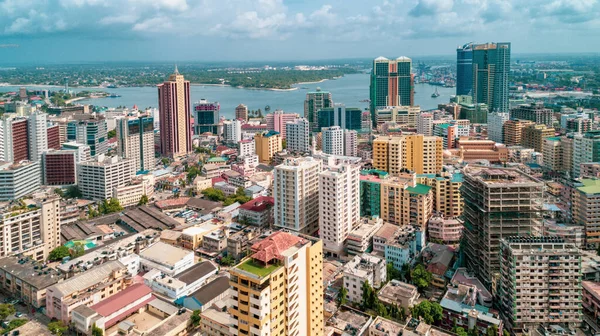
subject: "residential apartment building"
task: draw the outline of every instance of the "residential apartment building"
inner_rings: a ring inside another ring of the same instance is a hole
[[[414,174],[410,174],[410,177],[404,178],[393,177],[381,180],[380,184],[381,192],[381,205],[380,210],[382,219],[386,222],[402,226],[407,225],[411,225],[425,230],[427,222],[432,214],[433,206],[433,196],[431,192],[432,187],[422,184],[416,183],[416,178]]]
[[[311,132],[319,132],[318,121],[318,111],[324,108],[329,108],[334,105],[331,93],[327,91],[322,91],[319,87],[315,91],[306,93],[306,98],[304,102],[304,118],[308,120],[311,128]]]
[[[233,144],[237,144],[242,138],[242,133],[241,129],[242,123],[240,120],[235,119],[233,120],[228,120],[223,122],[223,138],[226,143]]]
[[[95,200],[104,200],[112,197],[114,188],[126,185],[130,183],[134,175],[135,166],[133,160],[119,157],[118,156],[108,157],[101,155],[95,161],[91,161],[78,163],[77,168],[77,179],[79,188],[84,198]]]
[[[244,157],[251,156],[256,154],[256,147],[254,139],[252,138],[253,139],[248,139],[242,140],[238,142],[238,151],[239,157]]]
[[[36,161],[40,160],[42,153],[48,150],[48,135],[47,130],[48,126],[47,121],[47,114],[39,111],[37,111],[28,115],[28,131],[29,153],[29,160]]]
[[[433,137],[417,134],[415,135],[405,135],[397,137],[377,137],[373,142],[373,166],[378,169],[383,170],[395,176],[399,175],[404,168],[415,172],[418,174],[436,174],[442,171],[443,157],[443,146],[442,139],[438,137]]]
[[[446,245],[459,244],[462,236],[463,226],[463,222],[456,218],[446,218],[438,216],[434,216],[429,219],[427,228],[428,230],[428,236],[429,240],[433,241],[437,241],[441,242]]]
[[[353,130],[344,130],[344,151],[343,155],[345,156],[352,157],[357,157],[358,155],[358,135],[357,131]]]
[[[554,137],[555,135],[555,128],[549,128],[545,125],[534,125],[527,127],[523,130],[522,135],[521,145],[527,148],[533,148],[537,152],[542,153],[543,147],[543,141],[545,138]]]
[[[572,201],[570,207],[574,223],[583,226],[585,230],[585,246],[592,248],[596,248],[600,243],[600,180],[593,178],[586,178],[580,180],[573,189]]]
[[[250,225],[261,227],[267,227],[273,223],[273,209],[275,203],[273,197],[265,196],[260,196],[241,205],[239,208],[238,220],[242,220],[246,223]]]
[[[507,148],[504,144],[494,142],[493,140],[471,140],[459,139],[457,142],[457,147],[456,156],[460,158],[464,162],[474,162],[484,160],[486,160],[492,163],[498,163],[507,162],[509,157],[509,152]]]
[[[317,239],[305,236],[298,236],[283,232],[277,232],[254,244],[251,249],[252,255],[230,270],[230,282],[233,295],[233,305],[228,309],[233,318],[230,330],[233,335],[296,335],[319,336],[324,335],[323,288],[322,274],[323,268],[322,243]]]
[[[36,309],[40,309],[46,306],[46,292],[47,288],[63,280],[63,276],[57,271],[44,266],[41,270],[38,263],[34,264],[31,259],[26,259],[23,263],[23,258],[11,257],[0,258],[0,288],[13,297],[20,299],[23,303]]]
[[[513,236],[524,235],[537,235],[541,229],[541,214],[544,183],[518,170],[503,168],[492,168],[472,166],[464,168],[464,179],[461,189],[464,200],[463,218],[465,227],[463,234],[466,243],[464,251],[467,267],[489,288],[495,283],[501,266],[498,253],[501,239]]]
[[[322,151],[327,154],[342,156],[344,153],[344,130],[338,126],[328,127],[322,128]]]
[[[508,112],[493,112],[488,114],[487,120],[487,124],[488,138],[489,139],[497,143],[503,143],[504,139],[503,134],[503,129],[504,123],[508,121],[510,117]]]
[[[510,112],[510,118],[516,120],[528,120],[532,121],[537,124],[541,124],[545,125],[549,128],[553,127],[554,119],[554,114],[553,110],[549,108],[545,108],[543,103],[532,103],[530,104],[523,104],[511,109]]]
[[[347,289],[347,301],[358,303],[362,302],[363,292],[363,286],[366,281],[372,288],[380,288],[387,280],[387,272],[385,259],[365,253],[361,255],[357,255],[344,265],[343,270],[343,287]]]
[[[517,145],[521,145],[523,140],[522,141],[523,130],[530,126],[534,126],[536,122],[525,120],[507,120],[503,125],[503,139],[502,143],[508,146]]]
[[[141,116],[139,117],[134,117],[117,119],[116,123],[117,143],[117,152],[119,156],[134,160],[135,172],[144,172],[152,170],[155,165],[154,133],[153,118],[148,116]]]
[[[583,319],[582,296],[581,254],[578,248],[571,244],[565,243],[563,239],[558,237],[544,237],[516,236],[502,239],[500,250],[501,272],[498,288],[501,308],[500,312],[505,322],[505,327],[512,333],[518,333],[528,330],[534,330],[541,324],[563,324],[573,328],[579,327]]]
[[[458,217],[462,214],[463,206],[463,199],[460,190],[463,180],[463,175],[458,172],[443,172],[440,174],[427,174],[417,175],[417,183],[427,185],[432,187],[433,203],[433,213],[449,218],[454,218]]]
[[[308,153],[310,150],[310,124],[308,120],[304,118],[299,118],[286,124],[286,149],[293,152],[299,152]]]
[[[0,201],[16,200],[39,189],[42,181],[41,173],[40,162],[21,161],[20,163],[0,163]]]
[[[248,108],[247,106],[243,104],[239,104],[235,109],[235,119],[240,120],[244,122],[247,122],[248,120]]]
[[[557,137],[548,137],[543,140],[542,149],[543,159],[542,157],[544,167],[550,170],[558,172],[560,171],[564,171],[563,162],[563,155],[561,142],[561,138]],[[567,167],[568,171],[572,167]]]
[[[319,237],[323,240],[324,251],[337,255],[342,255],[344,251],[344,243],[354,226],[360,221],[359,200],[359,179],[360,165],[349,162],[342,162],[336,165],[324,165],[323,170],[319,175],[318,192],[319,220]]]
[[[299,118],[299,115],[296,113],[286,113],[281,110],[277,110],[274,112],[266,115],[267,129],[270,131],[278,132],[281,136],[282,139],[286,139],[286,124],[295,120]]]
[[[258,156],[261,163],[269,164],[275,153],[282,151],[282,139],[281,135],[277,132],[273,131],[261,133],[255,135],[254,139],[255,143],[255,151]]]
[[[573,146],[572,172],[571,170],[572,177],[576,178],[580,176],[580,166],[582,163],[593,162],[600,162],[600,130],[594,130],[596,131],[591,131],[584,134],[577,134],[573,136]]]
[[[323,168],[323,161],[310,157],[305,158],[287,159],[283,164],[276,166],[274,172],[273,193],[273,197],[275,201],[274,214],[274,224],[279,227],[288,229],[297,232],[311,234],[317,232],[319,225],[319,175]]]
[[[418,116],[422,116],[420,106],[387,106],[389,107],[378,108],[376,111],[376,115],[377,125],[383,124],[387,122],[391,122],[404,126],[402,127],[413,128],[418,127]]]
[[[433,114],[429,113],[420,113],[417,117],[417,126],[416,124],[418,134],[422,134],[425,136],[432,136],[433,134]]]

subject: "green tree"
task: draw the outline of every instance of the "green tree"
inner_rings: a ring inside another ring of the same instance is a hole
[[[468,336],[468,333],[465,331],[463,327],[454,327],[452,331],[459,336]]]
[[[149,200],[147,195],[145,194],[143,194],[138,203],[139,206],[148,204]]]
[[[68,187],[65,193],[65,197],[70,199],[71,198],[81,198],[82,196],[82,194],[78,186],[74,185]]]
[[[224,201],[225,197],[223,191],[211,187],[204,190],[202,192],[203,195],[210,200],[215,201]]]
[[[187,174],[187,179],[188,183],[192,183],[195,178],[199,175],[201,174],[201,169],[197,166],[192,166],[188,169]]]
[[[195,327],[197,327],[199,326],[201,321],[200,310],[194,310],[190,318],[190,320],[191,324]]]
[[[498,326],[494,325],[492,325],[486,329],[486,336],[498,336]]]
[[[88,205],[88,217],[89,219],[97,217],[101,214],[100,213],[90,205]]]
[[[401,274],[405,281],[410,282],[411,280],[411,269],[409,264],[407,263],[402,265],[402,269]]]
[[[85,247],[83,243],[81,242],[75,242],[73,247],[70,251],[71,258],[76,258],[81,256],[85,254]]]
[[[432,276],[431,272],[428,272],[422,264],[418,264],[415,268],[410,271],[411,280],[416,287],[421,291],[427,288],[430,284],[432,280]]]
[[[48,324],[48,328],[51,333],[55,335],[61,336],[65,334],[68,330],[68,328],[60,319],[59,321],[51,322]]]
[[[61,188],[55,188],[54,191],[54,193],[58,195],[59,197],[64,198],[65,198],[65,194]]]
[[[66,246],[58,246],[49,253],[49,255],[48,260],[53,261],[61,260],[65,257],[69,256],[70,255],[69,250]]]
[[[225,255],[227,256],[222,257],[220,261],[221,265],[226,266],[231,266],[235,264],[235,259],[231,256],[229,255]]]
[[[416,305],[412,309],[412,316],[416,318],[422,317],[426,324],[432,324],[441,320],[442,318],[442,312],[443,310],[440,304],[436,302],[432,302],[427,300],[425,300]]]
[[[22,319],[17,319],[11,320],[8,324],[8,328],[5,329],[4,332],[13,330],[22,326],[28,322],[28,319],[20,318]]]
[[[9,316],[16,313],[16,309],[15,309],[14,305],[10,304],[0,304],[0,319],[3,320],[7,318]]]
[[[284,138],[284,140],[282,140],[282,149],[286,149],[287,147],[287,142]]]
[[[386,270],[387,281],[396,280],[400,280],[402,279],[402,275],[400,271],[399,271],[394,268],[392,263],[388,263],[386,266],[387,269]]]
[[[118,212],[123,210],[123,208],[120,204],[120,202],[115,198],[111,198],[108,202],[104,200],[98,204],[98,211],[102,214],[108,214]]]
[[[116,130],[111,130],[109,131],[108,131],[107,135],[109,139],[117,137],[116,136]]]
[[[91,330],[92,332],[92,336],[103,336],[104,333],[102,329],[96,326],[96,324],[94,323]]]
[[[348,290],[342,285],[338,294],[338,302],[340,306],[343,305],[344,305],[348,302],[347,301]]]
[[[170,163],[170,159],[165,157],[161,159],[161,163],[165,166],[169,165]]]
[[[367,280],[363,283],[362,288],[362,301],[361,305],[364,310],[369,309],[376,309],[377,307],[378,301],[376,293]]]

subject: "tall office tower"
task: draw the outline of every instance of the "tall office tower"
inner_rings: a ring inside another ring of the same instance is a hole
[[[379,57],[374,60],[370,83],[370,110],[373,125],[376,125],[376,109],[381,107],[394,106],[410,106],[414,105],[413,80],[411,73],[411,66],[412,62],[410,58],[402,56],[394,60],[390,60],[384,57]]]
[[[133,117],[117,119],[116,123],[117,141],[117,154],[123,157],[133,159],[136,172],[141,172],[153,170],[155,164],[154,133],[153,118],[149,116],[140,116],[138,117]]]
[[[373,164],[375,168],[385,171],[396,177],[405,169],[411,170],[418,174],[437,174],[442,171],[443,159],[443,143],[441,137],[426,136],[419,134],[397,136],[395,137],[379,136],[373,142]]]
[[[469,43],[457,48],[457,65],[456,88],[456,95],[471,95],[473,87],[473,48],[472,50],[473,43]]]
[[[42,153],[42,176],[44,185],[56,185],[60,186],[76,184],[76,152],[72,150],[51,150],[46,152]]]
[[[348,161],[343,161],[335,165],[324,165],[323,170],[319,175],[319,182],[318,186],[319,194],[319,236],[323,242],[325,251],[339,257],[344,254],[344,242],[352,230],[354,225],[360,221],[359,204],[360,187],[359,182],[361,164]]]
[[[358,156],[358,136],[357,131],[353,130],[344,130],[344,151],[343,155],[345,156],[356,157]]]
[[[493,112],[488,114],[487,121],[488,139],[495,141],[497,143],[503,143],[503,126],[505,122],[509,120],[509,113],[505,112]]]
[[[286,125],[288,122],[292,122],[300,116],[296,113],[285,113],[281,110],[276,110],[275,112],[266,115],[267,129],[273,131],[280,133],[282,139],[286,139]]]
[[[582,295],[581,288],[582,276],[581,253],[575,245],[565,242],[563,238],[557,237],[540,237],[520,236],[506,238],[502,241],[500,251],[502,267],[498,287],[500,310],[506,328],[513,334],[518,334],[537,329],[540,325],[553,324],[566,325],[573,330],[581,325],[583,318]]]
[[[117,156],[107,157],[101,155],[94,161],[81,162],[77,164],[77,183],[84,198],[99,201],[112,198],[114,187],[123,186],[130,183],[135,173],[135,167],[133,159],[122,158]]]
[[[473,88],[472,92],[474,104],[485,103],[489,107],[490,111],[509,112],[509,91],[510,55],[511,46],[510,43],[487,43],[485,44],[475,44],[472,46],[473,52]]]
[[[522,136],[521,145],[527,148],[533,148],[537,152],[542,153],[543,141],[545,138],[554,137],[555,135],[555,128],[550,128],[543,124],[537,124],[526,127],[523,131]]]
[[[582,178],[575,186],[572,195],[571,209],[573,222],[585,228],[585,243],[588,248],[595,248],[600,245],[600,214],[598,210],[600,207],[600,180],[593,178]]]
[[[28,119],[21,117],[11,117],[3,116],[0,122],[0,161],[17,163],[23,160],[28,160],[29,158]]]
[[[286,142],[288,151],[302,152],[306,153],[310,151],[310,145],[309,141],[310,137],[310,125],[309,121],[305,118],[298,118],[293,121],[286,124]]]
[[[432,187],[417,183],[415,174],[403,174],[403,177],[393,177],[382,179],[380,183],[381,193],[380,202],[381,200],[380,211],[381,218],[385,221],[396,225],[403,226],[408,225],[420,228],[423,232],[426,228],[426,225],[432,213],[433,207],[433,202]]]
[[[106,119],[102,116],[90,115],[74,115],[75,120],[70,121],[67,126],[67,140],[90,146],[90,151],[92,158],[102,154],[106,154],[108,150],[108,136]]]
[[[87,145],[81,144],[74,142],[67,142],[62,144],[62,149],[65,150],[71,150],[75,152],[75,156],[76,160],[77,163],[82,162],[90,161],[92,159],[90,147]]]
[[[344,153],[344,130],[337,126],[333,126],[331,127],[326,127],[322,129],[322,149],[323,153],[342,156]]]
[[[586,133],[582,135],[578,134],[574,135],[573,139],[572,164],[572,169],[571,173],[573,178],[576,178],[580,176],[580,167],[581,163],[592,162],[596,162],[600,161],[600,130],[594,130]]]
[[[223,135],[224,141],[228,143],[235,144],[242,140],[242,133],[241,129],[242,123],[240,120],[235,119],[233,120],[228,120],[223,122]]]
[[[322,170],[323,161],[310,157],[287,159],[283,164],[276,166],[274,171],[273,196],[275,200],[274,213],[275,226],[306,234],[312,234],[318,231],[319,203],[319,190],[318,188],[319,174]]]
[[[194,129],[194,134],[199,135],[203,133],[209,132],[215,135],[219,135],[219,126],[220,118],[219,114],[220,110],[220,104],[217,102],[210,102],[205,99],[201,99],[193,105]]]
[[[417,116],[417,132],[418,134],[422,134],[426,136],[432,136],[433,132],[433,115],[430,113],[422,113]]]
[[[258,156],[261,163],[270,164],[273,157],[275,153],[282,151],[282,139],[279,133],[274,131],[267,132],[256,134],[254,139],[255,143],[255,151]]]
[[[359,131],[362,129],[362,110],[359,108],[348,108],[343,104],[336,104],[332,107],[328,108],[324,108],[318,111],[318,119],[317,119],[319,130],[325,127],[338,126],[343,129],[347,129]]]
[[[521,145],[522,141],[523,130],[527,127],[536,125],[533,121],[523,120],[507,120],[503,125],[503,139],[502,143],[508,146]]]
[[[240,120],[245,122],[248,121],[248,108],[247,106],[243,104],[239,104],[235,109],[235,119]]]
[[[304,102],[304,118],[308,120],[311,126],[311,132],[319,132],[320,130],[318,126],[318,111],[324,108],[329,108],[334,106],[331,93],[326,91],[322,91],[319,87],[313,92],[309,92],[306,94],[306,98]]]
[[[530,104],[523,104],[516,107],[510,110],[510,118],[517,120],[519,119],[524,120],[529,120],[534,122],[537,124],[543,124],[549,127],[553,127],[554,121],[554,114],[553,109],[545,108],[543,103],[532,103]]]
[[[59,125],[54,124],[53,126],[49,124],[46,131],[47,137],[48,149],[51,149],[58,150],[61,148],[61,144],[60,131]]]
[[[168,80],[163,83],[158,85],[158,92],[160,123],[160,147],[162,155],[168,157],[181,157],[192,151],[192,136],[191,123],[190,100],[190,83],[184,79],[184,76],[179,73],[176,66],[174,74],[169,75]],[[194,106],[195,112],[195,122],[198,123],[196,108],[198,106]],[[202,133],[197,131],[196,134]]]
[[[33,161],[38,161],[40,158],[42,153],[48,150],[47,122],[47,114],[45,113],[36,111],[28,116],[28,129],[29,151],[29,159]]]
[[[323,272],[322,242],[318,239],[306,236],[298,236],[285,232],[275,232],[268,237],[252,245],[250,257],[230,269],[230,283],[233,294],[233,305],[228,311],[233,317],[230,329],[231,335],[293,335],[322,336],[324,331],[323,292],[322,272]]]
[[[464,179],[461,189],[464,201],[463,215],[464,225],[463,236],[465,240],[465,255],[467,267],[490,288],[496,283],[501,266],[499,258],[500,244],[501,239],[521,235],[538,235],[542,223],[541,215],[544,183],[518,170],[502,168],[472,167],[465,167],[464,172]]]

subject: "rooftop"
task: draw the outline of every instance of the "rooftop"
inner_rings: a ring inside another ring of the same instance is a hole
[[[47,268],[42,269],[40,264],[37,263],[25,258],[21,259],[14,257],[6,257],[0,259],[0,268],[14,277],[27,283],[38,289],[43,289],[58,283],[62,278],[57,272]],[[38,269],[34,269],[37,265]],[[45,275],[44,272],[48,272]]]
[[[177,279],[187,284],[188,285],[205,276],[213,272],[217,271],[217,269],[213,263],[209,261],[203,261],[205,262],[198,263],[181,273],[177,277]]]
[[[100,315],[106,317],[111,315],[126,307],[131,303],[136,301],[152,293],[152,290],[148,286],[138,283],[130,286],[114,295],[109,297],[90,307]]]
[[[378,296],[381,298],[387,298],[391,302],[401,301],[401,298],[409,298],[418,295],[417,288],[413,285],[396,280],[391,280],[380,290]]]
[[[265,210],[269,206],[273,206],[274,204],[274,197],[262,196],[247,202],[240,206],[240,209],[257,212],[261,212]]]
[[[299,244],[304,245],[307,241],[304,239],[289,233],[280,231],[270,235],[270,236],[252,245],[251,249],[253,253],[252,258],[267,263],[271,262],[274,259],[283,259],[282,253],[293,246]]]
[[[378,315],[369,328],[373,328],[381,332],[385,332],[386,334],[391,336],[400,335],[404,327],[403,325],[393,321],[384,318]]]
[[[513,184],[519,183],[520,184],[541,184],[541,182],[526,174],[516,169],[500,168],[492,168],[481,166],[467,166],[464,170],[465,176],[479,180],[486,184],[499,184],[503,183],[508,184],[508,183]]]
[[[586,194],[600,194],[600,179],[581,179],[580,181],[582,185],[582,186],[577,187],[576,189]]]
[[[63,295],[64,296],[87,289],[99,283],[108,277],[114,272],[118,270],[123,270],[127,268],[119,261],[110,261],[95,267],[81,274],[77,275],[51,287],[55,291]]]
[[[140,257],[149,260],[162,264],[172,266],[177,262],[193,252],[186,250],[161,242],[157,242],[140,253]]]
[[[415,187],[407,186],[406,189],[409,193],[413,193],[422,195],[426,195],[432,188],[432,187],[426,185],[420,184],[416,184],[416,186]]]
[[[259,263],[252,259],[248,259],[248,260],[238,265],[236,268],[253,274],[261,278],[267,276],[275,270],[281,266],[274,264],[267,264],[266,266]]]
[[[204,305],[212,300],[226,291],[230,288],[229,281],[228,277],[222,276],[215,279],[202,287],[191,295],[200,303]]]
[[[380,237],[384,238],[388,240],[394,238],[395,234],[400,228],[399,226],[389,223],[384,223],[382,227],[379,229],[375,235],[378,237]]]
[[[161,212],[157,208],[149,206],[141,206],[125,212],[120,219],[135,231],[140,232],[149,229],[158,229],[156,230],[172,229],[180,224],[177,221]]]

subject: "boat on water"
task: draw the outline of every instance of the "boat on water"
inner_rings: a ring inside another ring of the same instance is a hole
[[[106,87],[110,89],[114,88],[118,88],[118,86],[114,84],[111,84]]]
[[[359,100],[359,102],[365,102],[370,103],[370,99],[362,99],[364,100]]]
[[[434,98],[436,98],[440,96],[439,91],[438,93],[437,87],[434,92],[435,93],[432,93],[431,97]]]
[[[109,98],[117,98],[121,97],[120,95],[113,93],[110,94],[106,97]]]

